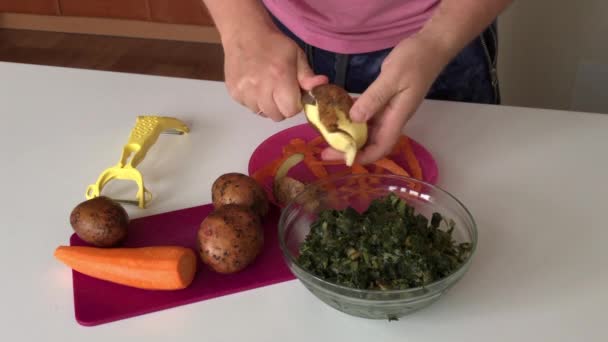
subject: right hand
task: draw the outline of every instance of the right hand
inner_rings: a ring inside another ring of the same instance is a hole
[[[255,113],[259,112],[275,121],[281,121],[286,118],[291,117],[302,111],[301,96],[301,89],[310,90],[314,87],[328,82],[327,76],[315,75],[307,62],[305,54],[295,42],[277,30],[260,30],[258,34],[251,32],[239,35],[224,43],[225,63],[225,82],[231,97]]]

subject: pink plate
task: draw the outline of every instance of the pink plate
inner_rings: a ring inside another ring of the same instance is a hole
[[[279,216],[279,209],[271,205],[271,212],[264,218],[265,242],[264,249],[255,262],[243,271],[230,275],[223,275],[213,272],[202,264],[199,258],[197,274],[192,284],[186,289],[175,291],[154,291],[137,289],[96,279],[74,271],[72,272],[75,315],[77,321],[84,326],[93,326],[192,303],[289,280],[295,279],[284,262],[278,241],[277,223]],[[160,245],[178,245],[196,249],[197,234],[200,223],[212,210],[211,204],[131,220],[128,240],[123,245],[127,247],[136,247]],[[74,234],[71,238],[71,245],[86,245]]]
[[[262,142],[254,151],[250,159],[248,169],[249,175],[253,175],[258,170],[274,160],[282,156],[283,147],[289,144],[292,139],[299,138],[307,142],[320,135],[310,124],[302,124],[284,130],[277,133]],[[422,169],[423,176],[423,180],[434,185],[438,178],[438,170],[437,165],[433,157],[422,145],[410,138],[410,142],[414,153],[417,158]],[[294,178],[306,183],[316,180],[314,176],[302,162],[290,170],[289,175]],[[406,161],[403,157],[396,157],[392,160],[411,174]],[[272,200],[272,178],[268,177],[264,181],[263,185],[271,198]],[[344,170],[345,165],[339,166],[328,166],[326,168],[330,174]],[[324,147],[328,145],[325,142],[324,145],[319,145]]]

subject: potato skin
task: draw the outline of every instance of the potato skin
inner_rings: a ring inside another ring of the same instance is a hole
[[[304,208],[307,211],[311,213],[316,212],[321,206],[323,201],[318,190],[314,189],[306,189],[306,184],[288,176],[275,180],[273,189],[273,193],[277,201],[281,205],[285,206],[293,201]],[[304,195],[300,196],[300,195],[306,191]]]
[[[201,260],[216,272],[226,274],[238,272],[244,269],[252,263],[262,250],[264,243],[264,236],[260,218],[252,209],[241,205],[227,204],[215,210],[202,221],[198,233],[198,243]]]
[[[112,247],[117,245],[124,241],[128,234],[129,217],[125,209],[118,203],[105,196],[101,196],[79,203],[72,211],[70,215],[70,223],[73,229],[82,240],[97,247]]]
[[[282,205],[286,205],[290,202],[295,199],[298,194],[304,191],[306,185],[303,183],[291,177],[286,176],[275,180],[273,187],[273,193],[278,203]]]
[[[311,93],[316,100],[318,106],[320,121],[330,132],[334,132],[338,130],[338,122],[336,110],[340,110],[344,113],[349,113],[350,109],[353,105],[353,101],[348,92],[347,92],[342,88],[334,84],[323,84],[312,89]]]
[[[251,177],[240,173],[233,172],[224,174],[217,178],[212,185],[212,200],[213,204],[216,209],[228,204],[237,204],[249,207],[262,217],[268,213],[269,207],[269,201],[266,193],[259,183]]]

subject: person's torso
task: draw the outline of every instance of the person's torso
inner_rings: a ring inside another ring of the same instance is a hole
[[[289,29],[309,44],[330,51],[342,53],[358,53],[378,50],[394,46],[401,40],[418,31],[430,17],[440,0],[264,0],[266,7]]]

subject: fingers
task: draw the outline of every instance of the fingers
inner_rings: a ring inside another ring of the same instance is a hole
[[[238,88],[232,89],[231,94],[239,103],[248,109],[253,113],[257,114],[263,117],[269,117],[275,121],[279,121],[283,119],[276,105],[272,99],[272,88],[262,90],[251,87],[257,91],[247,92],[240,91]]]
[[[329,147],[325,149],[324,149],[321,154],[321,159],[324,160],[343,160],[344,158],[344,153],[343,153],[333,148]]]
[[[395,143],[397,142],[400,135],[400,131],[394,132],[388,132],[384,133],[380,128],[378,134],[382,136],[382,139],[373,140],[368,144],[358,153],[357,158],[357,162],[364,165],[367,164],[372,163],[384,157],[390,153]]]
[[[279,111],[283,117],[292,117],[302,111],[301,94],[299,85],[295,77],[286,77],[274,90],[272,96],[275,103]]]
[[[376,114],[380,112],[389,102],[395,93],[395,83],[390,77],[380,73],[377,79],[357,98],[350,111],[350,116],[353,121],[358,122],[365,122],[371,119]]]
[[[374,162],[388,155],[391,151],[401,135],[403,127],[419,103],[419,100],[410,92],[406,90],[393,97],[381,114],[373,119],[369,142],[358,154],[358,162],[362,164],[366,164]]]
[[[279,108],[276,103],[273,95],[274,89],[271,84],[267,88],[263,89],[259,96],[257,104],[258,110],[259,111],[263,112],[265,116],[271,119],[276,122],[284,120],[285,116]]]
[[[320,85],[327,84],[328,80],[327,76],[323,75],[316,75],[309,78],[304,78],[299,82],[301,88],[307,91],[311,90],[316,87]]]
[[[303,51],[299,50],[297,57],[297,79],[300,87],[305,90],[310,90],[317,86],[328,83],[328,78],[324,75],[315,75],[313,71],[310,67],[308,63],[307,59]]]
[[[410,102],[407,91],[398,94],[389,100],[389,103],[379,110],[379,113],[369,121],[369,137],[366,145],[357,153],[356,162],[365,165],[376,161],[384,157],[392,151],[394,145],[398,140],[401,134],[402,129],[408,116],[403,114],[408,112]],[[321,157],[324,160],[339,160],[344,158],[344,154],[332,148],[327,148],[322,152]]]
[[[301,111],[301,93],[295,75],[295,70],[290,74],[286,73],[282,74],[273,81],[260,82],[256,83],[250,82],[248,87],[243,86],[237,87],[235,92],[231,95],[238,100],[238,102],[245,106],[254,113],[262,112],[264,116],[270,118],[274,121],[281,121],[296,114]]]
[[[328,82],[328,78],[323,75],[315,75],[313,71],[308,64],[306,57],[303,51],[298,48],[295,74],[284,74],[275,86],[273,93],[273,98],[279,111],[283,117],[291,117],[302,111],[301,94],[301,89],[309,90],[317,86]]]
[[[314,87],[328,82],[327,76],[315,75],[307,62],[304,53],[300,48],[295,49],[290,61],[286,60],[281,63],[276,63],[267,68],[269,70],[253,69],[248,70],[248,74],[235,77],[232,82],[227,82],[231,97],[255,113],[263,112],[263,116],[269,117],[274,121],[279,121],[294,116],[302,111],[301,94],[302,89],[310,90]]]
[[[254,96],[251,96],[247,98],[241,97],[236,98],[239,103],[248,109],[253,113],[258,113],[262,111],[259,107],[258,102],[255,98]]]
[[[360,151],[358,153],[355,160],[356,163],[364,165],[372,163],[382,158],[392,151],[392,148],[397,141],[399,136],[398,134],[396,140],[390,140],[393,142],[385,141],[389,143],[386,145],[379,143],[374,142],[367,145]],[[321,155],[321,159],[328,161],[344,160],[344,153],[336,150],[330,147],[328,147],[322,151]]]

